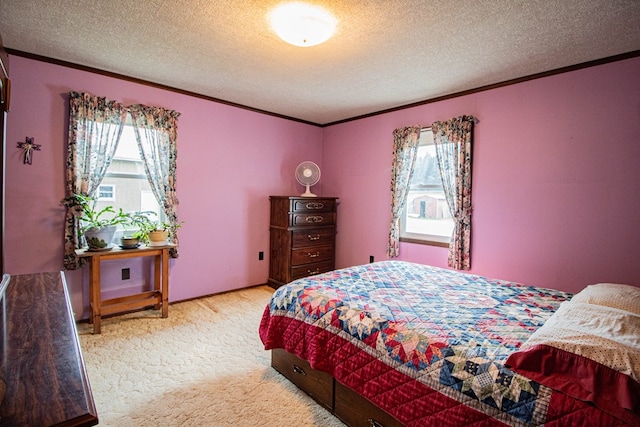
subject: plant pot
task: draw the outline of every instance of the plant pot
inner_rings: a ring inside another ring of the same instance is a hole
[[[149,241],[149,245],[152,246],[162,246],[167,244],[168,236],[168,231],[166,230],[155,230],[148,233]]]
[[[85,231],[85,239],[90,250],[96,250],[109,249],[114,237],[116,232],[117,226],[106,226],[108,227],[96,228],[91,228]]]
[[[122,237],[120,240],[120,247],[124,249],[130,249],[137,248],[140,244],[140,239],[136,237]]]

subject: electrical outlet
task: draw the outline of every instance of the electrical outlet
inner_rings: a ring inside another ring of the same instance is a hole
[[[258,260],[264,260],[264,252],[262,251],[260,251],[258,256]]]
[[[123,268],[121,272],[121,276],[122,280],[126,280],[130,279],[130,269],[128,268]]]
[[[374,257],[375,256],[371,255],[369,257],[369,262],[372,263],[374,262]]]

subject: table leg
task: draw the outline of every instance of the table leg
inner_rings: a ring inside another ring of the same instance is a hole
[[[100,261],[99,257],[91,257],[90,266],[90,319],[93,324],[93,334],[101,334],[101,301],[100,278]]]
[[[162,292],[161,286],[161,267],[162,259],[161,254],[154,256],[154,291],[159,294]],[[155,304],[153,308],[157,310],[161,308],[161,300],[156,304]]]
[[[162,252],[162,317],[164,318],[168,317],[168,287],[169,265],[169,256],[168,258],[169,249],[165,248]]]

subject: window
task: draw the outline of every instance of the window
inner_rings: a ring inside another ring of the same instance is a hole
[[[98,200],[101,201],[114,201],[115,199],[115,186],[113,185],[100,185],[98,189]]]
[[[157,219],[174,227],[178,226],[177,209],[178,202],[175,186],[177,150],[177,120],[181,113],[160,107],[137,104],[126,106],[116,101],[86,93],[71,91],[69,95],[69,135],[65,178],[65,237],[64,268],[70,270],[80,269],[87,261],[77,256],[76,251],[83,244],[78,217],[78,195],[99,196],[99,185],[118,187],[117,193],[113,191],[114,201],[107,202],[98,200],[98,205],[107,203],[127,211],[154,210],[163,214]],[[178,258],[178,237],[173,235],[176,246],[169,251],[171,258]],[[157,200],[158,207],[149,206],[149,188]],[[141,160],[136,151],[144,153]]]
[[[154,221],[160,221],[164,219],[159,205],[151,189],[139,151],[132,125],[125,125],[113,159],[98,190],[99,196],[97,207],[100,208],[111,204],[117,211],[120,207],[126,212],[153,212],[149,217]],[[116,195],[115,187],[119,188]]]
[[[429,244],[441,246],[448,246],[455,226],[447,203],[437,162],[433,135],[430,129],[424,129],[421,133],[417,156],[405,207],[400,220],[400,241]]]

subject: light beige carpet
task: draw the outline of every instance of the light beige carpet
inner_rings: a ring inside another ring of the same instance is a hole
[[[102,323],[102,334],[93,335],[87,323],[78,324],[78,330],[86,366],[101,426],[297,426],[345,426],[270,367],[270,352],[264,350],[258,335],[260,318],[272,292],[271,288],[262,286],[170,305],[168,318],[161,319],[158,311],[150,310],[104,319]]]

